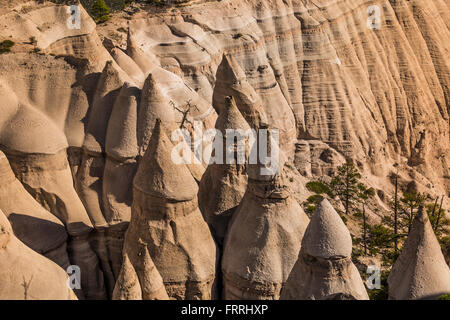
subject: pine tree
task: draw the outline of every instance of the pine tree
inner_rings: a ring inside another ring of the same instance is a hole
[[[366,214],[366,209],[367,201],[374,196],[375,196],[375,189],[366,187],[363,183],[359,183],[358,186],[358,196],[359,200],[362,205],[363,229],[362,243],[363,245],[364,255],[367,255],[368,251],[367,240],[367,228],[368,226]]]
[[[344,204],[345,210],[345,214],[348,215],[351,209],[355,204],[359,196],[359,190],[358,185],[361,175],[352,163],[348,162],[338,167],[338,171],[332,180],[330,184],[330,188],[334,195],[338,197]]]
[[[97,24],[105,22],[109,19],[110,9],[106,4],[104,0],[96,0],[93,4],[91,8],[91,13],[94,19]]]
[[[408,191],[404,192],[400,200],[401,205],[400,208],[400,227],[409,235],[416,213],[417,209],[422,205],[423,205],[426,198],[427,197],[419,192],[412,190],[414,191]]]

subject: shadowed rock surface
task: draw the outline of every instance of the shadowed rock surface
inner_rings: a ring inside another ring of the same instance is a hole
[[[10,224],[0,209],[0,299],[5,300],[75,300],[77,299],[74,293],[68,286],[68,276],[66,272],[53,262],[33,251],[20,241],[14,234]]]
[[[15,234],[22,242],[35,251],[46,256],[65,269],[70,265],[67,253],[67,247],[66,243],[68,236],[63,223],[57,218],[41,206],[26,190],[23,186],[16,178],[5,155],[0,150],[0,177],[2,184],[0,187],[0,208],[9,220],[11,224]]]

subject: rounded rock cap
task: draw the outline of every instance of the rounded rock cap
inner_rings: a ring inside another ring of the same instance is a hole
[[[303,239],[302,246],[308,255],[327,259],[339,257],[350,257],[352,252],[352,239],[349,231],[339,215],[327,199],[323,199],[316,209],[309,225],[308,226]]]

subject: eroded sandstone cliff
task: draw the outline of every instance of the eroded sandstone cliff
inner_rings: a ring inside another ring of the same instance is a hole
[[[65,267],[68,263],[80,265],[84,271],[82,287],[86,298],[154,298],[152,287],[158,296],[214,298],[213,282],[222,276],[214,262],[222,260],[209,234],[207,268],[201,262],[199,274],[183,270],[176,276],[157,255],[156,244],[147,239],[149,259],[134,257],[139,235],[128,235],[129,248],[122,252],[126,229],[133,218],[132,205],[151,220],[154,213],[145,195],[133,191],[135,175],[153,155],[146,154],[158,118],[169,132],[181,127],[192,133],[198,123],[203,131],[217,127],[216,120],[226,106],[224,97],[233,95],[238,110],[250,127],[256,129],[266,124],[280,130],[280,149],[286,160],[283,183],[253,180],[246,188],[247,175],[237,177],[235,168],[209,176],[217,170],[205,163],[188,165],[187,170],[191,185],[201,184],[200,207],[207,217],[237,207],[241,196],[240,211],[256,225],[255,217],[263,216],[269,221],[267,235],[272,227],[286,223],[271,213],[280,205],[300,224],[302,211],[297,202],[308,196],[303,187],[305,178],[328,176],[347,158],[354,161],[368,184],[383,194],[394,189],[389,177],[398,170],[401,184],[410,184],[433,195],[450,194],[449,91],[450,78],[449,33],[450,9],[444,0],[225,0],[221,1],[189,1],[181,6],[158,7],[133,5],[136,10],[115,13],[107,23],[97,26],[81,6],[79,28],[72,25],[70,8],[47,1],[8,1],[0,6],[0,41],[10,40],[15,43],[10,53],[0,54],[0,150],[0,176],[5,180],[0,189],[0,208],[10,220],[16,236],[34,250]],[[297,258],[304,226],[298,226],[286,256],[279,247],[280,263],[277,272],[247,275],[229,258],[222,262],[222,269],[229,277],[225,284],[225,296],[246,298],[238,292],[246,288],[257,292],[250,297],[277,298],[291,268]],[[217,198],[222,204],[209,202],[204,190],[223,190],[226,179],[240,181],[232,200]],[[149,285],[147,295],[142,278],[150,267],[152,280],[162,278],[165,288]],[[276,190],[285,185],[288,190],[274,200],[259,189],[265,186]],[[245,224],[236,224],[230,229],[229,247],[238,246],[234,243]],[[386,208],[388,198],[377,197],[378,207]],[[226,237],[227,226],[220,226],[219,243]],[[374,6],[379,9],[379,22],[368,9]],[[198,224],[207,227],[193,204]],[[157,205],[181,197],[175,193]],[[271,268],[263,263],[254,269],[266,270]],[[37,227],[27,232],[29,219]],[[257,287],[262,280],[270,289]],[[183,229],[187,239],[195,234]],[[197,201],[194,195],[181,201]],[[247,243],[249,249],[261,246]],[[178,283],[193,281],[184,287]],[[251,212],[258,205],[263,207]]]

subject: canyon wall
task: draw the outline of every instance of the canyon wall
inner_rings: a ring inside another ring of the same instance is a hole
[[[197,122],[203,131],[213,128],[223,107],[225,94],[233,94],[241,112],[247,107],[262,113],[270,127],[280,129],[280,146],[287,159],[294,164],[298,181],[330,175],[337,166],[346,160],[353,160],[363,174],[363,179],[378,191],[379,204],[382,208],[389,199],[381,195],[392,193],[391,175],[398,170],[401,182],[433,195],[450,195],[449,91],[450,77],[449,29],[450,11],[445,0],[224,0],[220,1],[197,1],[181,6],[157,7],[133,5],[134,10],[115,13],[107,23],[97,26],[83,8],[79,5],[79,25],[74,25],[69,7],[46,2],[20,1],[10,2],[0,9],[0,40],[15,41],[11,53],[0,54],[0,148],[6,156],[16,177],[33,198],[65,225],[68,233],[68,255],[71,262],[85,264],[89,280],[83,294],[88,298],[110,298],[121,269],[122,249],[126,229],[132,217],[133,180],[147,148],[157,119],[161,119],[164,129],[169,132],[181,126],[192,132]],[[206,168],[205,164],[187,167],[198,184]],[[299,192],[296,199],[308,196]]]

